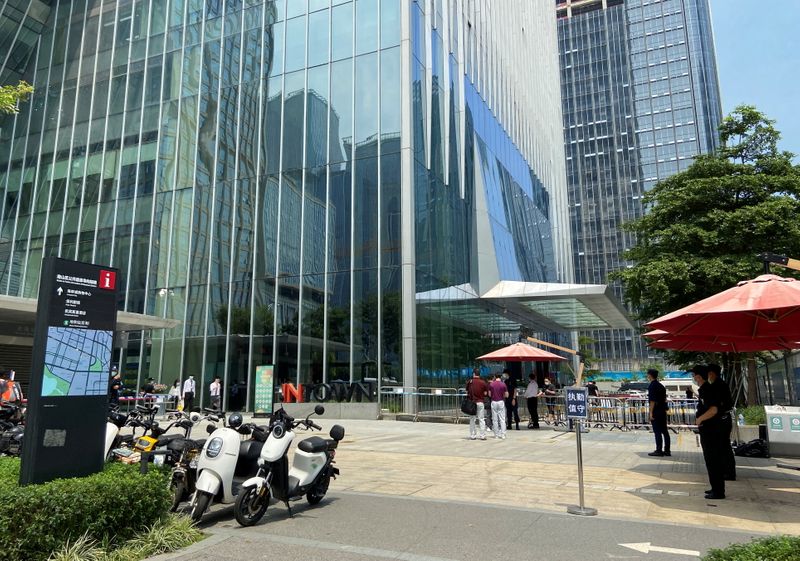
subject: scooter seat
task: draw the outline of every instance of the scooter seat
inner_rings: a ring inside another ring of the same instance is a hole
[[[170,434],[168,435],[162,435],[158,437],[156,446],[160,447],[163,446],[167,446],[174,441],[186,439],[183,435],[179,434]]]
[[[301,441],[298,445],[299,450],[309,453],[315,453],[324,452],[330,449],[336,448],[336,441],[330,439],[326,439],[318,436],[314,436]]]

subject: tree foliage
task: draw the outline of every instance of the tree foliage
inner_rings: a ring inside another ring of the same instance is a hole
[[[626,296],[639,319],[647,321],[729,288],[739,281],[757,276],[764,269],[756,255],[765,251],[800,258],[800,199],[800,168],[792,164],[792,154],[778,151],[777,145],[780,135],[773,122],[751,106],[739,106],[720,126],[721,148],[712,154],[698,156],[689,168],[658,183],[643,199],[649,210],[644,216],[625,225],[626,230],[636,234],[637,243],[624,256],[635,265],[613,273],[611,277],[622,281]],[[785,269],[780,274],[790,274]]]
[[[25,101],[33,91],[33,87],[25,81],[21,81],[16,85],[0,86],[0,114],[14,114],[18,112],[18,106],[19,102]]]

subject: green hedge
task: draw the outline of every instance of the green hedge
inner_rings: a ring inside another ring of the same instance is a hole
[[[145,476],[138,473],[138,465],[108,464],[103,472],[82,478],[61,479],[38,485],[18,486],[20,461],[15,458],[0,458],[0,560],[34,560],[47,559],[51,552],[59,549],[69,540],[74,540],[85,534],[90,538],[103,542],[127,540],[164,517],[168,510],[170,502],[166,472],[152,468]]]
[[[706,561],[800,561],[800,537],[794,536],[774,536],[755,540],[745,544],[734,544],[722,549],[711,549],[701,560]]]
[[[755,406],[751,406],[744,408],[739,408],[736,412],[738,418],[738,414],[743,414],[745,425],[758,425],[766,423],[766,416],[764,406],[760,405]]]

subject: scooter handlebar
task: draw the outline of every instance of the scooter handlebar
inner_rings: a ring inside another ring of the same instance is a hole
[[[323,428],[312,421],[308,419],[296,423],[299,424],[297,425],[301,424],[305,425],[307,429],[308,428],[319,430],[321,431],[322,429]]]

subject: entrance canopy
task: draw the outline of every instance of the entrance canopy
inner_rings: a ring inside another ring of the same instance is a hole
[[[501,281],[482,295],[477,294],[470,283],[416,294],[417,305],[433,313],[447,315],[454,322],[474,330],[487,332],[514,331],[524,326],[539,332],[565,332],[600,329],[634,329],[630,319],[608,285],[595,285]]]
[[[36,317],[38,299],[0,295],[0,343],[25,346],[33,346],[33,329]],[[178,320],[163,318],[148,315],[119,311],[117,318],[117,332],[172,328],[180,324]]]

